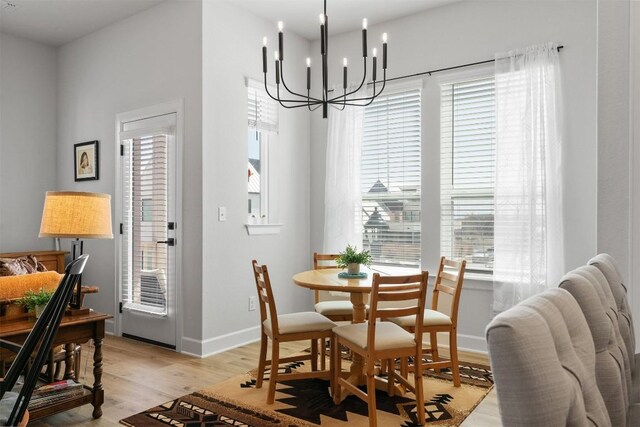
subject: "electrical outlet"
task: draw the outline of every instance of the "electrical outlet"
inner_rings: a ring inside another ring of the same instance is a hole
[[[223,222],[221,221],[226,221],[227,217],[226,212],[226,207],[219,207],[218,210],[218,221]]]
[[[248,310],[251,311],[255,311],[256,309],[256,296],[250,296],[249,299],[249,305]]]

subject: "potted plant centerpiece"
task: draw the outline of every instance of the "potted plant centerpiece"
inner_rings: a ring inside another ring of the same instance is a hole
[[[347,245],[345,251],[339,253],[339,256],[336,260],[336,265],[341,268],[347,268],[347,273],[350,275],[356,275],[360,273],[360,265],[369,266],[372,261],[372,257],[368,250],[358,251],[356,246]]]
[[[29,311],[34,311],[36,318],[39,318],[46,305],[54,293],[41,288],[38,292],[30,291],[32,290],[26,291],[23,297],[16,301],[16,304],[20,305],[24,307]]]

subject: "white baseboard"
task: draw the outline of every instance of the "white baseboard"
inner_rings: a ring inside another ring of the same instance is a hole
[[[256,326],[215,337],[204,340],[198,340],[187,337],[182,337],[182,353],[191,355],[202,358],[227,351],[259,340],[260,338],[260,327]]]
[[[483,337],[474,336],[470,335],[458,334],[458,348],[460,351],[473,352],[487,354],[487,346],[486,339]]]
[[[115,335],[115,323],[113,319],[107,319],[109,320],[105,320],[105,333],[108,335]]]

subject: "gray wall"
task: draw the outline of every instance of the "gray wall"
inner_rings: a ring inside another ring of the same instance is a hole
[[[54,48],[0,32],[0,252],[40,249],[52,249],[52,239],[39,239],[38,234],[46,190],[55,190],[56,162],[56,53]]]
[[[273,71],[273,47],[277,36],[275,24],[253,15],[226,2],[204,2],[203,15],[203,166],[203,260],[202,272],[203,282],[203,354],[209,354],[259,337],[259,311],[248,312],[248,297],[257,295],[251,269],[251,260],[255,259],[269,267],[279,312],[284,313],[311,308],[312,293],[295,286],[290,279],[294,273],[308,269],[311,263],[309,248],[309,199],[317,196],[310,192],[309,113],[303,110],[279,110],[279,137],[270,145],[269,162],[270,220],[284,224],[279,235],[248,236],[244,226],[247,220],[247,99],[244,76],[262,81],[262,64],[261,55],[262,37],[266,35],[270,41],[269,68]],[[309,47],[308,42],[288,32],[286,39],[285,73],[292,87],[303,88],[305,84],[304,63]],[[217,208],[221,206],[227,207],[227,221],[217,222]]]
[[[457,3],[381,24],[369,25],[369,47],[380,46],[379,36],[383,31],[389,34],[389,77],[397,76],[494,58],[494,53],[556,40],[566,46],[560,55],[563,74],[565,138],[564,142],[565,178],[555,184],[565,186],[565,229],[567,270],[582,264],[596,251],[597,162],[596,123],[596,1],[473,1]],[[423,224],[422,244],[423,268],[435,271],[439,256],[439,113],[438,86],[441,79],[453,78],[454,73],[423,78],[423,190],[422,194]],[[459,343],[462,348],[485,350],[484,329],[491,317],[492,291],[491,282],[475,280],[470,276],[465,282],[460,311]],[[322,249],[326,136],[326,121],[318,114],[312,114],[311,169],[311,251]],[[342,56],[348,56],[351,64],[357,64],[361,53],[360,35],[359,31],[333,37],[330,42],[333,66],[330,81],[341,82],[340,69]],[[318,42],[312,45],[312,54],[318,56]],[[357,67],[350,67],[352,75],[358,75]]]
[[[178,310],[183,317],[184,336],[196,340],[201,338],[202,264],[202,182],[201,177],[202,125],[202,5],[200,1],[163,2],[164,3],[61,47],[59,51],[57,165],[58,169],[57,186],[62,189],[78,191],[104,192],[115,195],[116,129],[115,121],[117,114],[183,98],[185,103],[183,199],[183,230],[183,279],[178,285],[183,288],[183,307]],[[100,311],[115,314],[116,288],[115,261],[116,240],[87,240],[84,251],[92,255],[92,261],[86,266],[85,283],[100,285],[100,293],[89,298],[88,305]],[[73,144],[91,140],[100,140],[100,177],[99,181],[74,182],[72,164]]]
[[[625,278],[630,278],[630,260],[629,256],[630,242],[630,169],[629,86],[630,4],[629,0],[598,0],[598,115],[597,119],[598,151],[598,194],[597,251],[609,253],[616,258]]]

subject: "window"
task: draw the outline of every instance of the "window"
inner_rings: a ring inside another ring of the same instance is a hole
[[[267,163],[268,159],[268,143],[271,138],[278,133],[278,112],[276,103],[268,97],[262,85],[256,81],[247,79],[248,105],[248,170],[247,174],[248,192],[248,213],[249,223],[268,223],[268,199],[267,195],[268,185]]]
[[[365,109],[361,166],[363,247],[371,252],[375,264],[414,267],[420,266],[420,256],[421,150],[421,100],[420,89],[416,88],[379,97]]]
[[[441,85],[441,253],[445,256],[455,258],[465,258],[467,262],[467,270],[490,274],[493,267],[494,196],[495,175],[495,107],[494,78],[481,79]]]

